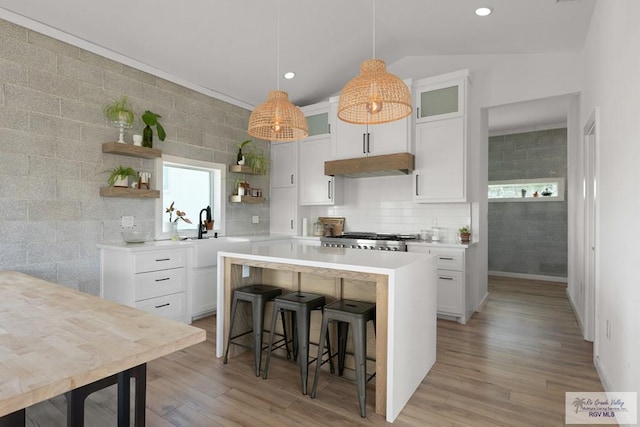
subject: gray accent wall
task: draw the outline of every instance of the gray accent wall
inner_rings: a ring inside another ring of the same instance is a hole
[[[108,126],[102,112],[104,105],[127,94],[138,118],[146,108],[162,115],[161,121],[168,134],[164,143],[154,138],[154,147],[170,155],[229,164],[235,162],[237,143],[248,138],[246,131],[249,111],[0,19],[0,269],[20,271],[93,294],[99,294],[99,254],[96,244],[102,241],[120,241],[121,215],[134,215],[137,228],[153,230],[155,213],[155,199],[104,198],[99,196],[99,187],[106,185],[107,174],[100,173],[119,165],[131,166],[135,169],[153,171],[153,161],[102,153],[102,143],[117,140],[117,129]],[[226,204],[227,235],[269,233],[269,205],[265,205]],[[247,177],[252,185],[269,190],[268,176]],[[130,142],[133,132],[141,133],[142,127],[139,121],[133,129],[126,132],[125,139]],[[229,195],[237,175],[230,173],[226,185]],[[268,144],[263,141],[253,141],[260,147],[268,154]],[[252,224],[252,215],[260,215],[260,224]],[[193,220],[198,213],[188,213]]]
[[[488,209],[488,271],[560,277],[567,278],[567,204],[565,191],[565,200],[545,202],[490,202]],[[489,181],[554,177],[567,177],[567,130],[563,128],[489,137]]]

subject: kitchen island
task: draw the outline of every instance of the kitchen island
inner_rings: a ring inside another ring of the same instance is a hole
[[[229,331],[231,294],[233,289],[246,285],[260,283],[278,286],[287,291],[304,291],[324,294],[329,302],[342,298],[366,300],[376,303],[376,335],[367,340],[373,344],[375,363],[375,411],[393,422],[435,362],[436,348],[436,258],[426,254],[399,252],[367,251],[355,249],[323,247],[294,242],[254,248],[246,253],[218,252],[218,292],[217,357],[223,356]],[[230,355],[237,354],[238,350],[233,346]]]

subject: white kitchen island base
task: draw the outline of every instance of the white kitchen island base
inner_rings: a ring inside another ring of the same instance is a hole
[[[294,243],[286,243],[256,248],[247,253],[218,252],[218,290],[217,357],[222,357],[229,331],[231,293],[234,288],[257,283],[272,284],[295,291],[321,292],[328,296],[329,301],[346,297],[357,290],[365,299],[370,298],[376,302],[375,364],[376,368],[376,413],[383,415],[389,423],[394,421],[436,361],[436,268],[435,257],[419,253],[376,252],[342,248],[330,248]],[[329,281],[318,284],[320,277]],[[282,276],[291,278],[283,284]]]

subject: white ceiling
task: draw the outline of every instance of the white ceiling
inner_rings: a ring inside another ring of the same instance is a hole
[[[181,80],[226,96],[241,105],[254,106],[264,101],[269,91],[277,87],[288,92],[292,101],[299,106],[315,103],[338,93],[344,84],[358,73],[360,62],[373,56],[372,0],[279,0],[280,23],[277,27],[277,0],[111,0],[107,1],[67,0],[0,0],[0,7],[5,9],[3,16],[10,18],[15,14],[60,31],[134,60]],[[567,52],[580,52],[596,0],[376,0],[376,56],[391,64],[407,56]],[[292,70],[298,75],[291,82],[277,77],[277,28],[280,33],[280,74]],[[495,11],[488,18],[474,16],[475,7],[489,6]]]

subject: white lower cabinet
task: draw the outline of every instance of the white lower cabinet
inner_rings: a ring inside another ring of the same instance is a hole
[[[230,241],[226,238],[208,239],[194,242],[188,264],[188,276],[190,284],[189,290],[190,308],[190,318],[193,320],[211,315],[217,310],[217,287],[218,283],[217,272],[217,257],[218,251],[244,252],[250,249],[250,243],[248,240],[244,241]]]
[[[116,246],[112,248],[101,246],[101,296],[107,299],[161,316],[186,323],[190,322],[187,304],[187,248],[174,248],[168,249],[150,248],[146,250],[132,252]]]
[[[465,272],[466,268],[465,263],[465,249],[449,248],[436,248],[424,245],[415,245],[409,244],[409,252],[417,252],[428,253],[436,256],[437,274],[437,288],[438,292],[437,301],[437,310],[439,317],[454,319],[464,325],[470,316],[466,309],[467,305],[466,300],[472,296],[468,294],[466,287]]]
[[[193,284],[191,298],[191,315],[193,320],[200,318],[213,313],[217,307],[217,266],[202,268],[194,268],[191,272],[191,279]]]

